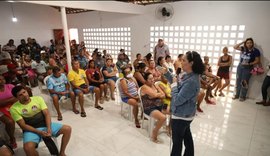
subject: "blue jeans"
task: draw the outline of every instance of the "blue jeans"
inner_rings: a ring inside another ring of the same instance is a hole
[[[194,147],[192,135],[190,129],[190,123],[193,121],[188,121],[177,119],[172,119],[172,136],[173,144],[171,154],[171,156],[182,156],[182,144],[184,140],[184,142],[185,147],[184,156],[194,156]]]
[[[249,80],[251,76],[250,70],[251,72],[252,68],[251,67],[247,67],[240,65],[238,65],[237,69],[236,78],[237,76],[236,89],[236,93],[235,97],[246,98],[247,90],[248,92],[248,87],[245,87],[242,86],[242,82],[246,81],[247,85],[248,86]]]

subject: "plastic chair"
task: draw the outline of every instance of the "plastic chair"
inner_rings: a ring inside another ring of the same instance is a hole
[[[152,136],[152,132],[154,128],[155,124],[155,120],[154,118],[150,116],[145,113],[144,114],[143,102],[142,104],[141,93],[141,86],[138,91],[138,93],[140,101],[139,104],[140,102],[140,106],[143,113],[142,124],[141,128],[142,127],[143,129],[144,119],[144,118],[148,119],[149,122],[148,127],[148,132],[150,139]]]
[[[123,107],[127,105],[128,107],[128,119],[131,121],[133,121],[133,115],[132,111],[133,107],[127,103],[123,102],[121,96],[121,89],[120,82],[122,78],[119,78],[116,82],[116,92],[117,98],[119,101],[118,103],[122,104],[121,105],[121,115],[123,115]]]

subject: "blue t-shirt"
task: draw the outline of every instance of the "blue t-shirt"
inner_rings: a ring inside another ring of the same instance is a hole
[[[108,79],[112,77],[109,77],[105,76],[105,74],[103,72],[106,71],[109,73],[113,72],[113,67],[110,67],[104,66],[102,69],[102,73],[104,76],[104,79]],[[114,77],[114,76],[113,75],[113,77]]]
[[[66,78],[65,74],[60,74],[62,75],[58,78],[54,77],[53,75],[48,78],[47,83],[47,87],[48,89],[52,89],[57,92],[62,92],[66,90],[66,84],[68,83],[67,76]]]
[[[260,57],[260,51],[256,48],[254,48],[250,51],[242,46],[241,49],[241,58],[240,63],[250,63],[254,61],[256,57]]]
[[[87,58],[83,56],[77,55],[78,60],[80,63],[80,68],[82,69],[86,69],[88,64]]]

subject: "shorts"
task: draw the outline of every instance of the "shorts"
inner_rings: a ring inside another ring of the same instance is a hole
[[[76,95],[77,95],[82,92],[80,89],[75,89],[73,90],[75,94]],[[95,88],[95,86],[89,86],[89,88],[88,88],[91,93],[93,93]]]
[[[104,82],[107,83],[108,83],[109,80],[114,80],[112,81],[116,82],[118,78],[116,77],[112,77],[110,78],[104,79]]]
[[[230,76],[229,72],[218,72],[217,75],[218,76],[222,79],[229,79],[230,77]]]
[[[41,141],[42,137],[39,135],[35,133],[27,131],[26,130],[23,134],[23,143],[32,142],[37,143],[37,144]],[[60,123],[51,123],[52,136],[55,137],[59,136],[58,135],[59,130],[64,126]],[[47,127],[42,127],[38,128],[35,128],[42,131],[46,131],[47,129]]]
[[[162,108],[163,110],[167,110],[168,104],[163,104]]]
[[[61,99],[62,96],[67,96],[65,97],[70,98],[70,94],[68,93],[64,95],[52,94],[50,94],[51,97],[56,96],[59,98],[57,99]]]
[[[128,103],[129,98],[127,97],[123,97],[125,98],[121,98],[123,102]]]
[[[144,113],[150,116],[151,112],[155,110],[159,110],[161,112],[163,105],[159,105],[161,106],[153,106],[148,109],[146,109],[145,108]]]
[[[91,82],[90,86],[91,84],[91,86],[100,87],[100,85],[106,83],[104,82],[101,83]]]

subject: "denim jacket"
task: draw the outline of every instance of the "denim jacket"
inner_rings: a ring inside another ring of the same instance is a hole
[[[192,72],[193,73],[186,74],[183,76],[182,81],[177,84],[177,86],[172,87],[171,97],[172,95],[171,104],[171,109],[172,115],[179,117],[186,118],[194,117],[196,112],[197,95],[198,95],[200,89],[200,85],[199,74],[196,74]]]

